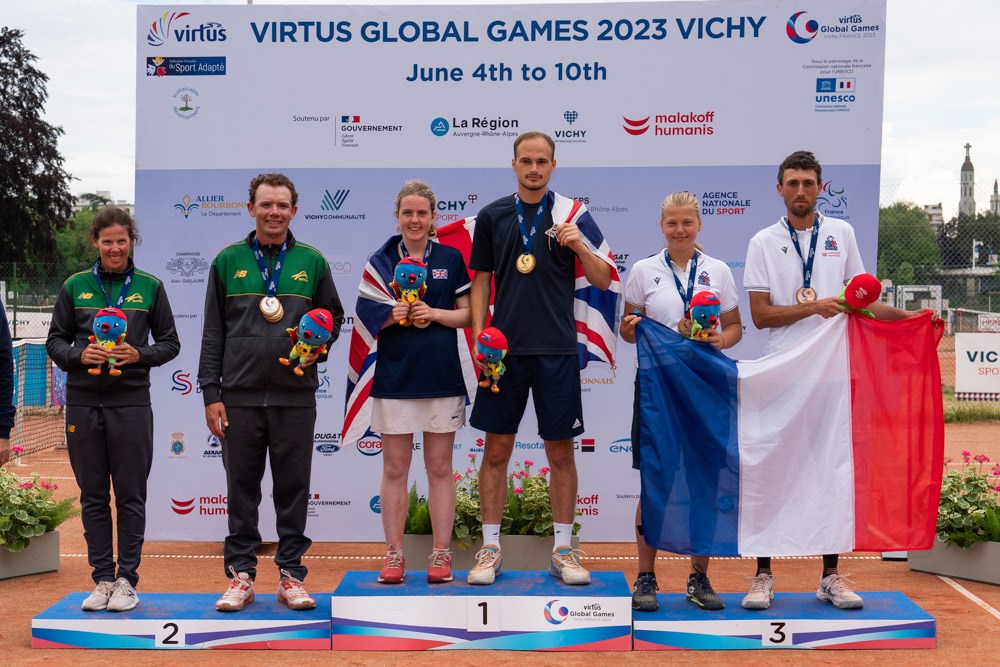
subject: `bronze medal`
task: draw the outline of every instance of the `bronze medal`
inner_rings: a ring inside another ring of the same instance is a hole
[[[800,303],[805,303],[814,301],[818,298],[814,288],[804,286],[798,289],[795,294],[796,300]]]
[[[531,254],[525,253],[518,257],[516,264],[517,270],[523,274],[529,274],[534,270],[536,263],[535,257]]]
[[[260,302],[259,307],[265,319],[269,322],[276,323],[281,321],[284,314],[283,307],[277,297],[269,296],[264,296]]]

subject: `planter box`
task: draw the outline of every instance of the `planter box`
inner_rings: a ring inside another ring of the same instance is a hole
[[[51,531],[31,539],[28,546],[22,551],[18,553],[12,553],[0,546],[0,580],[16,577],[59,570],[59,551],[60,543],[58,531]]]
[[[1000,585],[1000,542],[979,542],[969,549],[963,549],[956,546],[950,546],[935,540],[934,549],[926,551],[910,551],[908,555],[909,568],[913,570],[995,584]]]
[[[515,570],[538,570],[547,569],[553,545],[553,536],[540,537],[515,535],[501,535],[502,563],[504,569]],[[433,549],[433,537],[429,535],[417,535],[405,534],[402,547],[407,559],[408,569],[419,569],[425,566],[425,561]],[[482,538],[478,536],[474,542],[463,540],[461,544],[453,539],[451,544],[452,566],[454,570],[469,570],[475,563],[475,555],[482,547]],[[574,548],[579,548],[579,537],[574,535],[571,542]],[[464,544],[469,544],[468,548],[463,548]]]

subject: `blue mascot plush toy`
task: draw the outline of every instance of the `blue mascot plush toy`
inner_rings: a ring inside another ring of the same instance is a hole
[[[332,336],[333,319],[331,313],[327,309],[318,308],[310,311],[303,315],[297,328],[290,328],[286,329],[290,336],[293,347],[288,358],[279,358],[280,363],[287,366],[297,359],[300,363],[293,369],[294,373],[300,376],[304,375],[301,365],[303,361],[327,351],[326,344]]]
[[[394,270],[394,279],[390,284],[396,295],[397,299],[411,304],[424,296],[426,289],[427,267],[421,259],[412,257],[404,257],[397,264]],[[429,324],[427,320],[414,321],[408,316],[398,323],[403,326],[415,325],[419,328],[426,328]]]
[[[708,330],[717,328],[720,324],[721,302],[715,294],[709,291],[699,291],[693,295],[689,311],[688,318],[692,321],[691,338],[705,338],[709,336]]]
[[[113,307],[101,308],[96,314],[93,323],[93,335],[89,337],[90,342],[101,346],[110,352],[116,346],[125,340],[127,328],[127,319],[123,311]],[[115,367],[116,359],[108,357],[109,375],[120,376],[123,372]],[[88,369],[88,373],[92,375],[100,375],[102,371],[100,366]]]
[[[487,327],[477,336],[477,359],[486,365],[485,376],[479,383],[480,387],[490,387],[493,393],[499,393],[498,380],[506,372],[506,368],[502,361],[508,352],[508,344],[505,335],[498,329],[494,327]]]

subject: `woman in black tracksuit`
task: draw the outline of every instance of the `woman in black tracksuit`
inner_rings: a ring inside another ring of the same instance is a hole
[[[160,280],[135,268],[129,253],[138,240],[134,222],[125,210],[109,206],[97,213],[91,229],[91,243],[101,255],[93,267],[68,277],[57,299],[46,345],[49,356],[67,375],[66,437],[73,471],[81,491],[82,518],[95,590],[81,605],[84,610],[128,611],[139,603],[135,590],[145,530],[145,501],[153,448],[153,419],[149,390],[149,368],[166,363],[178,355],[180,346],[167,296]],[[105,346],[90,341],[96,315],[115,320],[122,312],[128,320],[124,339]],[[113,529],[109,489],[114,486],[118,528],[117,573],[113,556]]]

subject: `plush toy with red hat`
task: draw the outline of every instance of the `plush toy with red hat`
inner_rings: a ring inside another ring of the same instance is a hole
[[[404,257],[396,265],[394,272],[394,279],[390,284],[396,295],[397,299],[411,304],[424,296],[426,288],[427,267],[421,259],[412,257]],[[415,325],[419,328],[426,328],[429,324],[427,320],[414,321],[408,316],[398,323],[403,326]]]
[[[874,314],[867,310],[867,307],[879,299],[882,289],[881,282],[872,274],[865,273],[854,276],[845,287],[839,297],[845,301],[849,310],[871,318],[875,318]]]
[[[490,387],[493,393],[499,393],[498,380],[506,372],[506,368],[502,361],[508,352],[508,345],[506,337],[499,329],[491,326],[484,329],[477,337],[477,359],[486,365],[485,375],[479,383],[480,387]]]
[[[289,358],[279,358],[280,363],[287,366],[291,365],[293,361],[299,360],[299,364],[292,370],[296,374],[303,377],[304,373],[301,366],[302,362],[327,351],[326,344],[332,336],[333,321],[332,314],[326,309],[318,308],[309,311],[303,315],[297,328],[290,328],[286,329],[291,338],[292,346]]]
[[[127,318],[122,310],[112,307],[101,308],[96,314],[93,323],[93,334],[89,338],[90,342],[101,346],[110,352],[116,346],[125,340],[127,329]],[[108,356],[109,375],[118,376],[122,374],[121,370],[115,367],[116,359]],[[88,369],[88,373],[92,375],[101,375],[101,366],[97,367]]]
[[[716,329],[720,325],[721,303],[715,294],[709,291],[699,291],[693,295],[688,313],[688,317],[692,322],[690,339],[709,337],[708,329]]]

